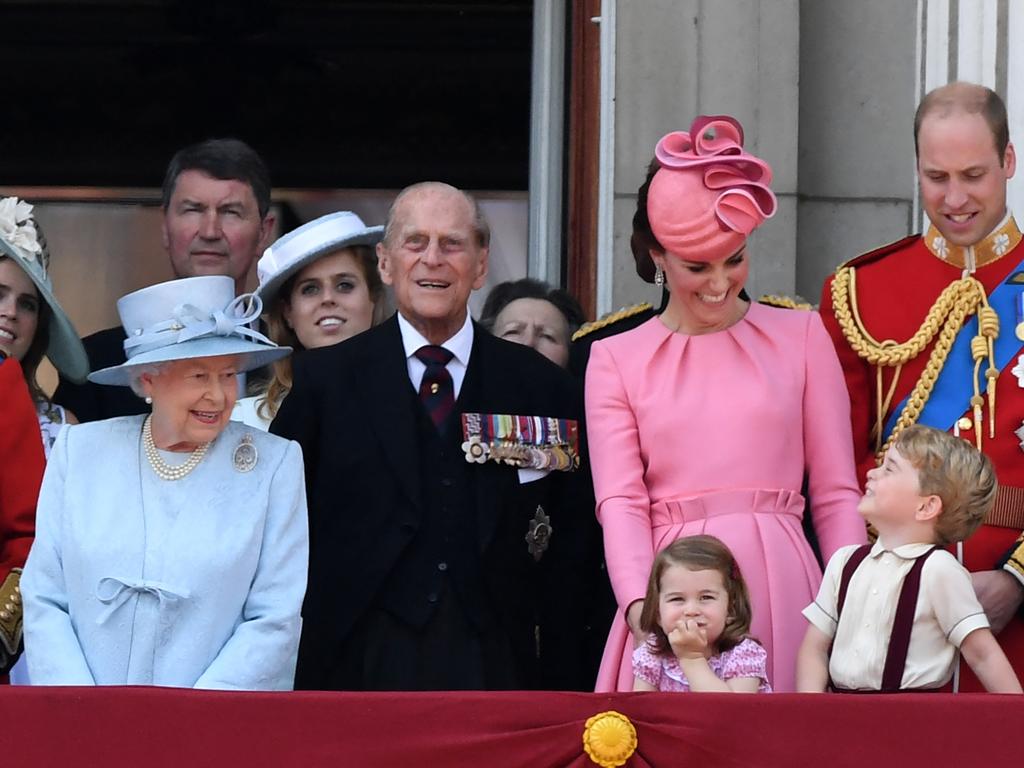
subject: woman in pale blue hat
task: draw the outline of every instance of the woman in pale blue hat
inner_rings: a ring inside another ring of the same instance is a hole
[[[88,358],[76,331],[55,297],[51,278],[48,271],[50,258],[46,243],[32,213],[33,206],[15,197],[0,198],[0,352],[19,360],[28,388],[36,407],[44,449],[48,455],[58,432],[64,423],[78,423],[74,414],[51,401],[37,381],[37,370],[44,355],[65,378],[81,384],[89,371]]]
[[[234,296],[234,282],[226,276],[202,276],[162,283],[122,297],[117,307],[127,334],[125,364],[93,372],[88,379],[101,384],[128,386],[151,402],[152,413],[73,426],[61,431],[51,453],[38,504],[36,538],[22,577],[27,665],[32,684],[66,685],[119,684],[264,690],[292,688],[308,559],[307,517],[301,453],[297,444],[228,420],[237,395],[237,375],[289,354],[249,327],[260,311],[260,300],[252,295]]]
[[[266,250],[258,263],[259,286],[257,291],[266,310],[269,337],[276,343],[293,347],[297,352],[336,344],[369,329],[383,318],[383,286],[378,270],[374,247],[383,236],[383,226],[366,226],[358,215],[348,210],[322,216],[299,227],[280,238]],[[290,357],[275,362],[270,380],[262,384],[252,396],[239,400],[233,418],[266,430],[292,385],[292,371]]]

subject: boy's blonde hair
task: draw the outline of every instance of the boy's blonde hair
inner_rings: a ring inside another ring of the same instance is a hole
[[[942,511],[935,522],[936,543],[942,545],[967,539],[981,524],[994,505],[997,489],[996,477],[990,459],[965,440],[937,429],[921,425],[913,425],[901,431],[894,444],[895,449],[917,470],[921,494],[938,496],[942,502]]]

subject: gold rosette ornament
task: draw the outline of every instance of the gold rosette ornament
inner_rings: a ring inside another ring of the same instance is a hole
[[[638,743],[636,729],[627,717],[616,711],[606,711],[593,716],[586,721],[583,737],[583,746],[591,761],[605,768],[616,768],[625,764],[635,751]]]

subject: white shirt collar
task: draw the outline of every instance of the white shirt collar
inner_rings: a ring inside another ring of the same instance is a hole
[[[890,549],[886,547],[880,538],[872,546],[869,554],[872,558],[876,558],[886,551],[888,551],[903,559],[908,560],[914,559],[922,555],[936,545],[933,543],[912,543],[906,544]]]
[[[995,226],[991,232],[986,235],[987,237],[998,231],[1003,228],[1012,216],[1012,212],[1008,205],[1005,214],[1002,220]],[[986,238],[982,238],[983,241]]]
[[[459,331],[440,345],[452,353],[455,358],[464,366],[468,366],[474,335],[474,329],[468,306],[465,321]],[[411,358],[417,350],[423,346],[432,344],[398,311],[397,316],[406,358]]]

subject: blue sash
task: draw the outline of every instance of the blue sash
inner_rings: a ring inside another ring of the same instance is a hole
[[[944,365],[937,378],[934,388],[919,417],[917,423],[948,431],[959,418],[968,410],[974,391],[973,376],[975,364],[970,351],[971,341],[978,333],[978,319],[976,315],[965,324],[956,337]],[[1000,318],[1000,332],[994,343],[994,365],[1001,372],[1014,359],[1024,344],[1015,334],[1017,303],[1024,288],[1024,284],[1010,281],[1019,274],[1020,264],[989,294],[988,303]],[[897,407],[886,422],[882,442],[887,441],[907,403],[909,395]],[[985,391],[984,371],[988,366],[984,363],[979,378],[981,392]]]

